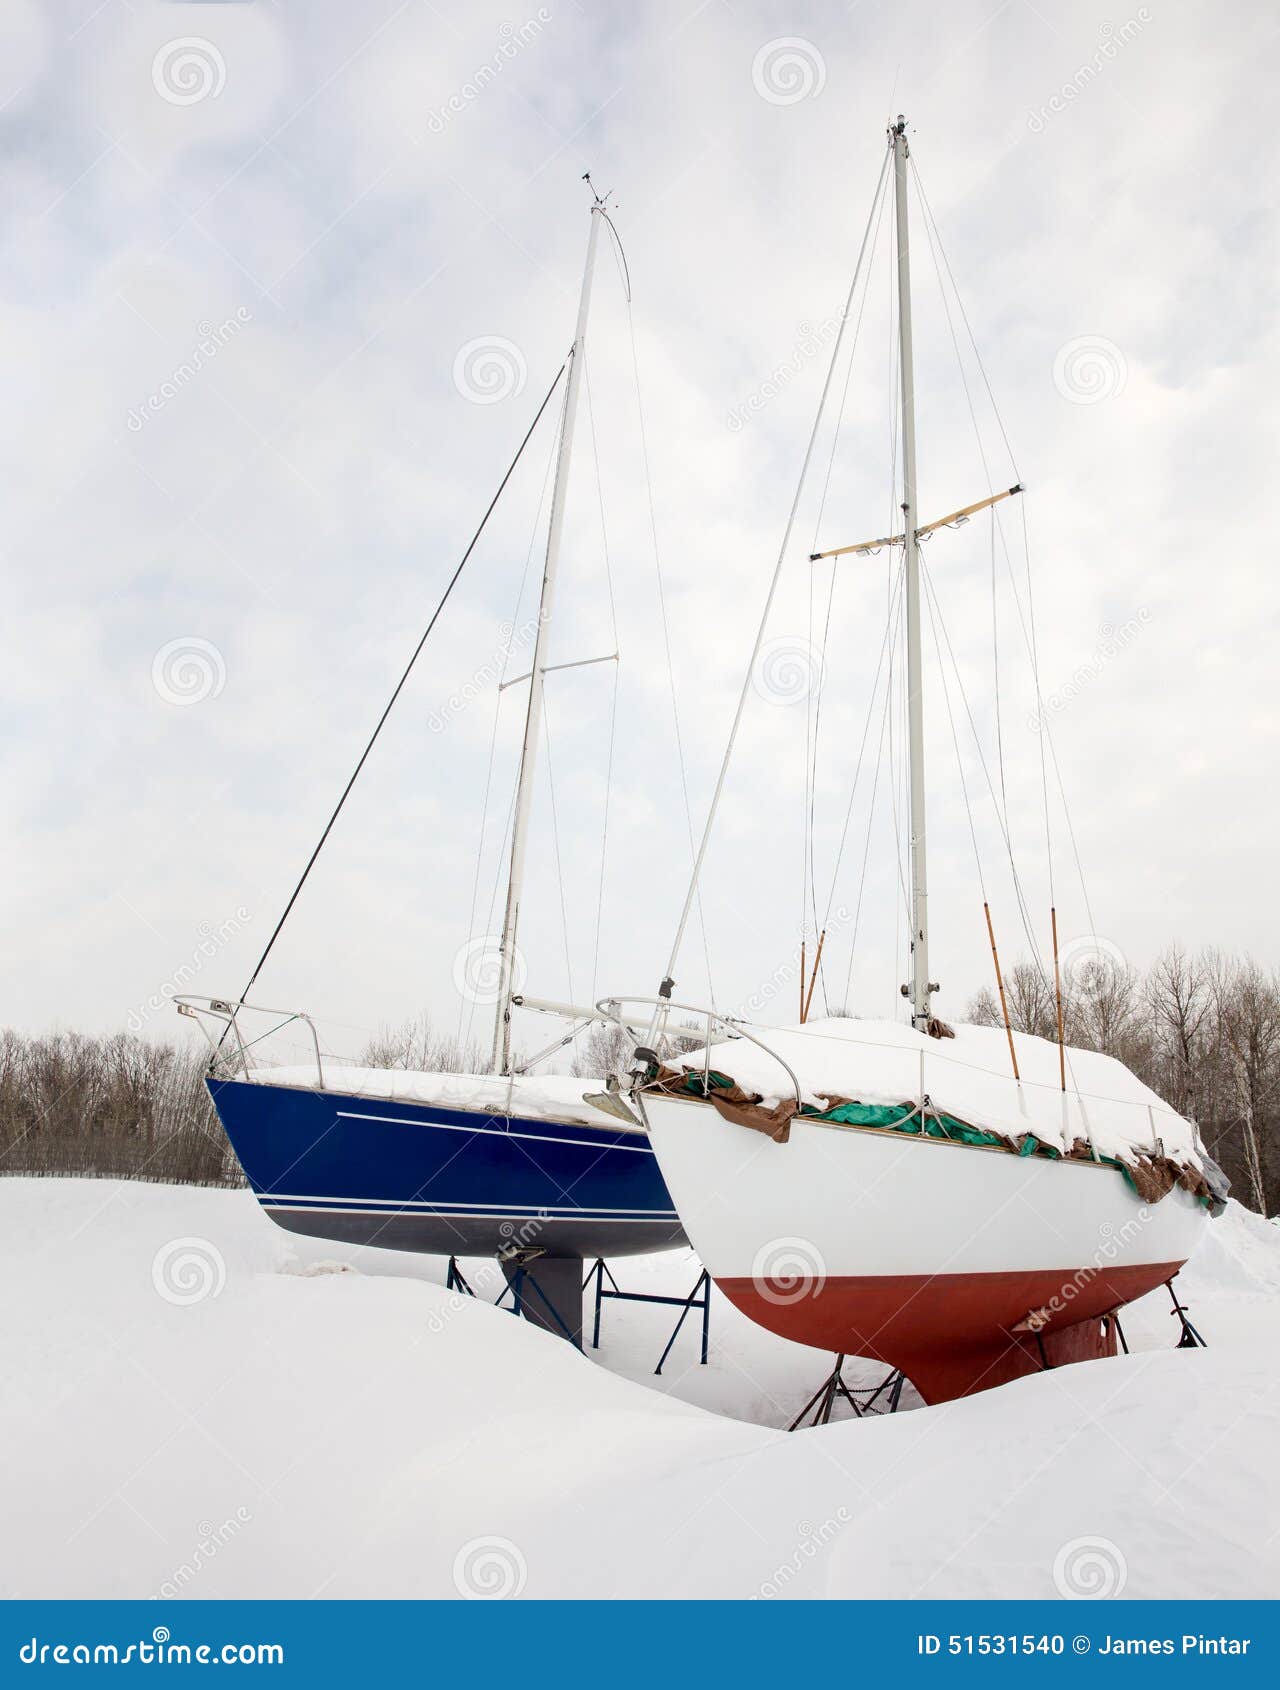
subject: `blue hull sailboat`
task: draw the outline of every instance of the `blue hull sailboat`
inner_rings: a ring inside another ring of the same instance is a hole
[[[521,1103],[520,1088],[498,1083],[494,1109],[484,1111],[371,1094],[368,1082],[355,1091],[336,1089],[332,1074],[323,1088],[303,1082],[282,1083],[267,1069],[271,1081],[210,1079],[208,1085],[216,1110],[260,1204],[273,1221],[289,1231],[361,1245],[457,1256],[496,1256],[514,1252],[576,1257],[620,1256],[670,1248],[685,1240],[646,1133],[581,1103],[558,1118]],[[339,1084],[390,1078],[375,1071],[345,1070]],[[581,1095],[587,1081],[562,1081],[568,1096]],[[583,1117],[598,1112],[598,1125]]]
[[[517,940],[535,766],[543,725],[543,684],[550,665],[548,643],[596,249],[607,202],[592,190],[591,227],[573,345],[408,663],[241,998],[179,997],[176,1006],[203,1026],[215,1053],[207,1084],[218,1115],[259,1203],[274,1222],[292,1232],[354,1244],[442,1254],[498,1256],[509,1279],[533,1281],[524,1313],[572,1337],[579,1333],[583,1259],[667,1249],[686,1241],[643,1126],[604,1081],[530,1073],[531,1068],[594,1024],[623,1025],[610,1005],[583,1008],[519,995]],[[283,1024],[302,1022],[310,1031],[315,1061],[306,1068],[267,1067],[239,1018],[265,1007],[246,1001],[350,791],[518,461],[566,372],[537,628],[512,823],[505,916],[495,961],[498,984],[491,1073],[471,1074],[340,1067],[324,1055],[313,1021],[301,1011],[285,1011]],[[573,1028],[532,1059],[521,1059],[512,1047],[512,1006],[566,1018]]]

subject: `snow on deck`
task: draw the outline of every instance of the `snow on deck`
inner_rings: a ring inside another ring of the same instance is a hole
[[[577,1124],[623,1126],[617,1118],[584,1102],[584,1092],[603,1090],[604,1080],[560,1075],[483,1076],[346,1066],[325,1062],[323,1066],[324,1090],[355,1096],[426,1103],[459,1110],[472,1110],[503,1117],[568,1120]],[[315,1088],[317,1084],[316,1066],[313,1062],[295,1066],[254,1068],[249,1077],[256,1083]]]
[[[789,1064],[799,1081],[804,1102],[823,1109],[835,1097],[876,1105],[898,1105],[928,1096],[936,1108],[971,1125],[1017,1138],[1030,1131],[1044,1143],[1066,1149],[1078,1138],[1090,1139],[1100,1154],[1127,1160],[1151,1151],[1158,1136],[1168,1157],[1202,1167],[1194,1127],[1115,1058],[1067,1046],[1065,1095],[1060,1086],[1058,1044],[1026,1034],[1013,1035],[1022,1083],[1015,1083],[1004,1029],[957,1024],[954,1039],[933,1039],[897,1022],[834,1017],[783,1028],[752,1027],[750,1031]],[[785,1071],[774,1056],[744,1038],[718,1042],[711,1047],[709,1064],[770,1104],[794,1095]],[[678,1058],[678,1065],[699,1070],[707,1058],[700,1051]]]
[[[959,1402],[787,1436],[782,1429],[817,1387],[830,1359],[755,1328],[715,1295],[710,1367],[696,1366],[697,1339],[687,1323],[660,1380],[651,1374],[675,1311],[632,1304],[606,1305],[601,1352],[584,1354],[481,1301],[444,1291],[444,1261],[296,1239],[271,1226],[247,1193],[97,1181],[0,1179],[0,1274],[22,1293],[4,1300],[5,1389],[0,1395],[0,1499],[15,1528],[0,1537],[0,1586],[9,1597],[454,1597],[475,1592],[541,1597],[1055,1597],[1101,1570],[1128,1597],[1268,1597],[1280,1581],[1280,1474],[1271,1455],[1280,1439],[1280,1231],[1233,1205],[1178,1283],[1212,1348],[1181,1353],[1163,1290],[1124,1312],[1133,1355],[1060,1369]],[[686,1293],[698,1268],[686,1250],[616,1266],[622,1286]],[[493,1298],[497,1269],[477,1262],[466,1271]],[[853,1362],[853,1381],[884,1372]]]

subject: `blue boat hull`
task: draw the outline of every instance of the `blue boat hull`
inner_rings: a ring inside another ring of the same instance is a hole
[[[210,1096],[246,1176],[266,1214],[288,1231],[356,1244],[444,1255],[489,1255],[528,1250],[555,1256],[621,1256],[680,1246],[687,1241],[645,1133],[619,1127],[511,1117],[305,1088],[209,1079]]]

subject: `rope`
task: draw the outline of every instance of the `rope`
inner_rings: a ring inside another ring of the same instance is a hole
[[[257,980],[362,770],[430,635],[434,628],[552,397],[565,371],[566,365],[562,364],[531,423],[413,651],[356,764],[259,959],[241,995],[242,1002]]]

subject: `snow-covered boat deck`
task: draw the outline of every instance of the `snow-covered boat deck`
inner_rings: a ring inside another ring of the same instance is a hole
[[[953,1039],[935,1039],[894,1021],[832,1017],[784,1028],[752,1028],[770,1051],[746,1040],[718,1040],[709,1050],[673,1059],[672,1065],[698,1071],[707,1063],[771,1105],[793,1095],[788,1075],[770,1050],[795,1072],[805,1104],[824,1110],[833,1098],[894,1106],[928,1097],[933,1107],[970,1124],[1015,1139],[1031,1131],[1042,1143],[1067,1151],[1077,1139],[1089,1140],[1100,1155],[1128,1161],[1151,1153],[1158,1138],[1170,1160],[1204,1166],[1194,1127],[1115,1058],[1070,1046],[1065,1051],[1066,1091],[1061,1087],[1058,1044],[1032,1035],[1013,1034],[1021,1081],[1014,1080],[1004,1028],[956,1024]]]

